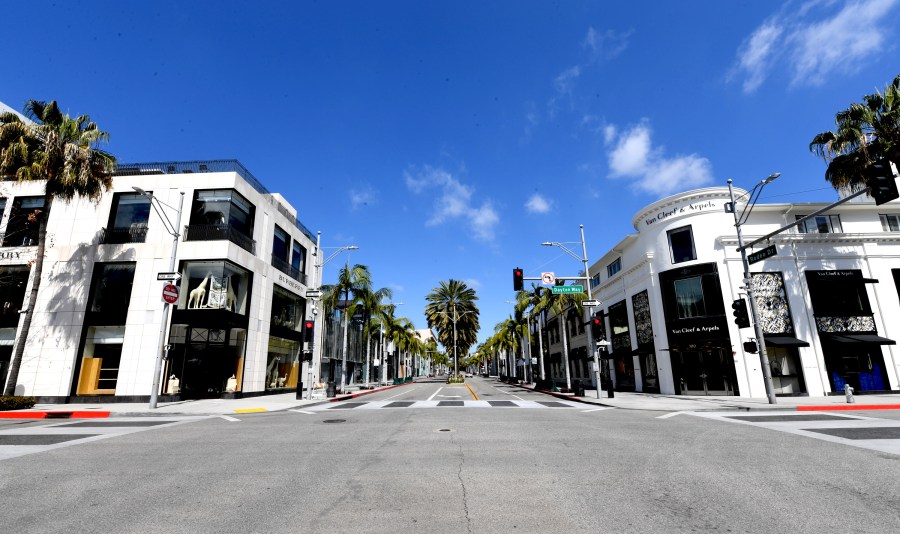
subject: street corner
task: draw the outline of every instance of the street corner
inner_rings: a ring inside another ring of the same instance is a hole
[[[0,411],[0,419],[82,419],[105,418],[110,417],[110,411],[67,410],[28,410],[26,411]]]

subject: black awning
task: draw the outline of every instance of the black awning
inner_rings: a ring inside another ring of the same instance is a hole
[[[809,343],[807,342],[792,336],[774,335],[765,335],[764,338],[766,346],[783,347],[808,347]]]
[[[879,336],[875,334],[860,334],[842,333],[840,334],[827,334],[827,337],[823,337],[823,340],[826,340],[841,343],[859,343],[881,345],[895,345],[896,341]]]

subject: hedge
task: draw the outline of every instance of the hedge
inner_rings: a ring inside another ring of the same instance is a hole
[[[12,396],[0,396],[0,410],[15,410],[32,408],[36,402],[34,397]]]

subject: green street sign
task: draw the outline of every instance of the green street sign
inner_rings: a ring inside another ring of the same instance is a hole
[[[771,245],[763,249],[758,252],[748,255],[748,264],[752,264],[763,260],[769,257],[777,255],[777,251],[775,245]]]
[[[583,285],[568,285],[566,286],[553,286],[551,290],[553,294],[578,294],[583,293]]]

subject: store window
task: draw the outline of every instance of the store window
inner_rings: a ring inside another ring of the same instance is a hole
[[[617,258],[615,261],[607,265],[607,276],[612,277],[621,270],[621,258]]]
[[[136,193],[115,193],[113,200],[109,222],[103,239],[103,243],[141,243],[145,242],[151,205],[149,197]]]
[[[305,300],[298,296],[274,284],[272,300],[271,321],[273,326],[284,328],[297,332],[302,331],[303,320],[305,313]]]
[[[896,214],[880,214],[879,216],[884,232],[896,232],[900,231],[900,215]]]
[[[842,229],[839,215],[820,215],[802,222],[797,225],[798,233],[842,233]],[[806,217],[806,215],[796,215],[796,221]]]
[[[19,315],[19,311],[22,307],[30,271],[27,266],[6,266],[0,267],[0,327],[14,327],[18,325]]]
[[[672,262],[674,264],[694,260],[696,259],[696,255],[691,227],[688,226],[674,230],[668,232],[668,237]]]
[[[135,263],[99,263],[95,265],[92,292],[88,309],[89,312],[111,318],[118,324],[124,324],[128,312],[135,270]]]
[[[182,275],[182,285],[187,288],[187,292],[179,300],[178,305],[179,309],[205,310],[226,310],[243,315],[247,315],[249,304],[249,297],[250,277],[249,272],[227,261],[219,260],[211,261],[193,261],[184,263]]]
[[[289,389],[295,389],[298,383],[299,369],[299,355],[301,348],[301,342],[277,337],[270,337],[268,346],[265,385],[265,390]]]
[[[12,209],[3,240],[3,246],[32,246],[37,245],[39,225],[44,215],[44,196],[18,197],[14,199]]]
[[[704,298],[703,285],[701,276],[687,278],[674,281],[675,296],[677,309],[677,318],[681,319],[697,317],[702,317],[707,315],[706,304]]]
[[[116,388],[125,330],[125,326],[91,326],[86,329],[85,343],[80,363],[76,391],[76,395],[114,395]]]

